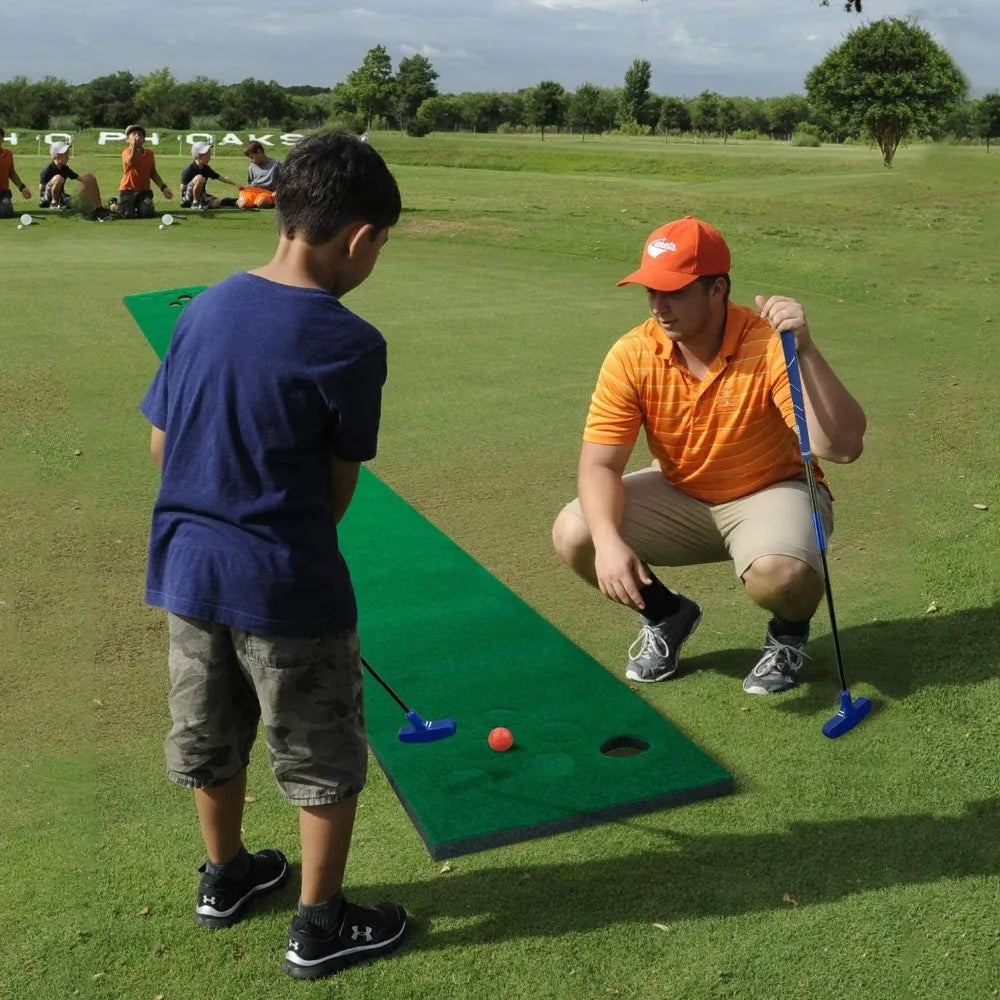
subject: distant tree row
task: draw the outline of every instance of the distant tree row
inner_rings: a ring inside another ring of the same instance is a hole
[[[889,167],[899,143],[911,137],[982,139],[988,144],[1000,137],[1000,92],[967,101],[967,82],[949,55],[913,22],[889,18],[854,30],[805,78],[807,96],[796,94],[770,98],[728,97],[707,89],[692,98],[658,95],[651,90],[652,64],[637,58],[627,70],[621,88],[584,83],[571,93],[553,79],[511,92],[438,93],[437,74],[427,57],[418,54],[401,60],[395,72],[385,46],[371,48],[358,67],[333,87],[290,87],[251,78],[227,86],[204,76],[180,83],[166,67],[139,78],[124,70],[77,86],[51,76],[34,83],[22,75],[0,85],[0,122],[34,128],[111,126],[139,120],[158,127],[243,129],[281,127],[288,131],[337,123],[359,131],[393,127],[417,136],[434,131],[525,131],[568,130],[582,136],[606,133],[713,136],[722,138],[767,136],[813,142],[858,139],[875,141]]]

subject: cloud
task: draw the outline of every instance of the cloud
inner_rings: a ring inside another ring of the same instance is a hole
[[[396,47],[407,56],[422,55],[430,61],[434,59],[457,60],[466,60],[474,58],[469,52],[462,48],[451,48],[444,50],[425,44],[419,47],[405,43],[401,43]]]
[[[638,0],[532,0],[532,3],[536,6],[556,11],[561,10],[580,10],[611,11],[624,10],[635,6]]]

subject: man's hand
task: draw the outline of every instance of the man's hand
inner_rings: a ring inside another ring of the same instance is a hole
[[[165,198],[169,200],[173,198],[173,193],[169,186],[162,189],[162,193]]]
[[[608,599],[640,611],[645,607],[640,592],[641,588],[653,582],[645,566],[633,550],[622,539],[605,541],[599,546],[595,543],[595,572],[600,590]]]
[[[32,193],[26,185],[22,185],[20,189],[20,193],[25,200],[32,200]]]
[[[761,318],[768,322],[778,334],[788,331],[794,331],[797,352],[802,353],[812,344],[809,326],[802,305],[796,300],[786,296],[772,296],[766,300],[762,295],[757,295],[755,299]]]

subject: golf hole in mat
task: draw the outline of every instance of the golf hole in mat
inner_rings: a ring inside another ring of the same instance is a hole
[[[190,301],[192,297],[191,295],[182,295],[175,300],[169,303],[170,307],[179,308],[183,307],[186,303]]]
[[[601,744],[600,751],[603,755],[618,758],[624,758],[637,756],[649,749],[649,742],[639,737],[627,735],[621,735],[610,738]]]

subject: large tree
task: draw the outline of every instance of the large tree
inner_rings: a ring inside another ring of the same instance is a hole
[[[277,81],[265,81],[254,78],[246,78],[239,83],[227,86],[223,92],[220,114],[224,127],[231,130],[246,128],[250,126],[264,127],[285,121],[294,110],[293,101]]]
[[[433,68],[429,60],[424,55],[417,53],[400,61],[395,83],[394,94],[395,113],[402,129],[410,129],[414,121],[417,110],[426,99],[438,95],[435,81],[439,75]]]
[[[985,95],[975,103],[972,119],[973,132],[976,136],[985,140],[987,152],[989,152],[991,141],[1000,137],[1000,93],[995,91]]]
[[[566,123],[573,128],[579,128],[583,140],[588,132],[593,134],[602,131],[603,104],[601,90],[598,86],[588,83],[584,83],[570,96],[567,106]]]
[[[346,82],[358,113],[362,115],[368,128],[372,127],[373,119],[378,115],[388,114],[392,104],[395,81],[392,71],[391,59],[385,47],[379,44],[367,52],[361,66],[349,73]]]
[[[691,128],[691,116],[688,104],[680,98],[672,96],[666,96],[661,101],[658,125],[666,137],[672,132],[688,132]]]
[[[718,93],[704,89],[690,104],[690,120],[692,129],[697,132],[703,137],[716,132],[718,128],[719,114],[722,99]]]
[[[636,59],[626,71],[622,96],[622,116],[624,122],[634,124],[650,124],[646,119],[650,96],[651,72],[651,64],[648,60]]]
[[[543,140],[546,126],[558,126],[562,121],[564,113],[565,93],[563,86],[555,81],[546,80],[529,89],[525,96],[525,117],[528,124],[538,126]]]
[[[120,71],[116,73],[92,79],[81,90],[79,97],[81,101],[80,118],[89,124],[106,127],[113,126],[124,127],[135,120],[137,116],[134,99],[139,87],[139,82],[130,71]]]
[[[884,166],[891,167],[899,143],[912,136],[932,134],[967,92],[967,82],[949,54],[926,31],[911,20],[890,17],[856,29],[818,65],[806,77],[806,88],[811,102],[837,126],[848,133],[870,137],[882,151]]]

